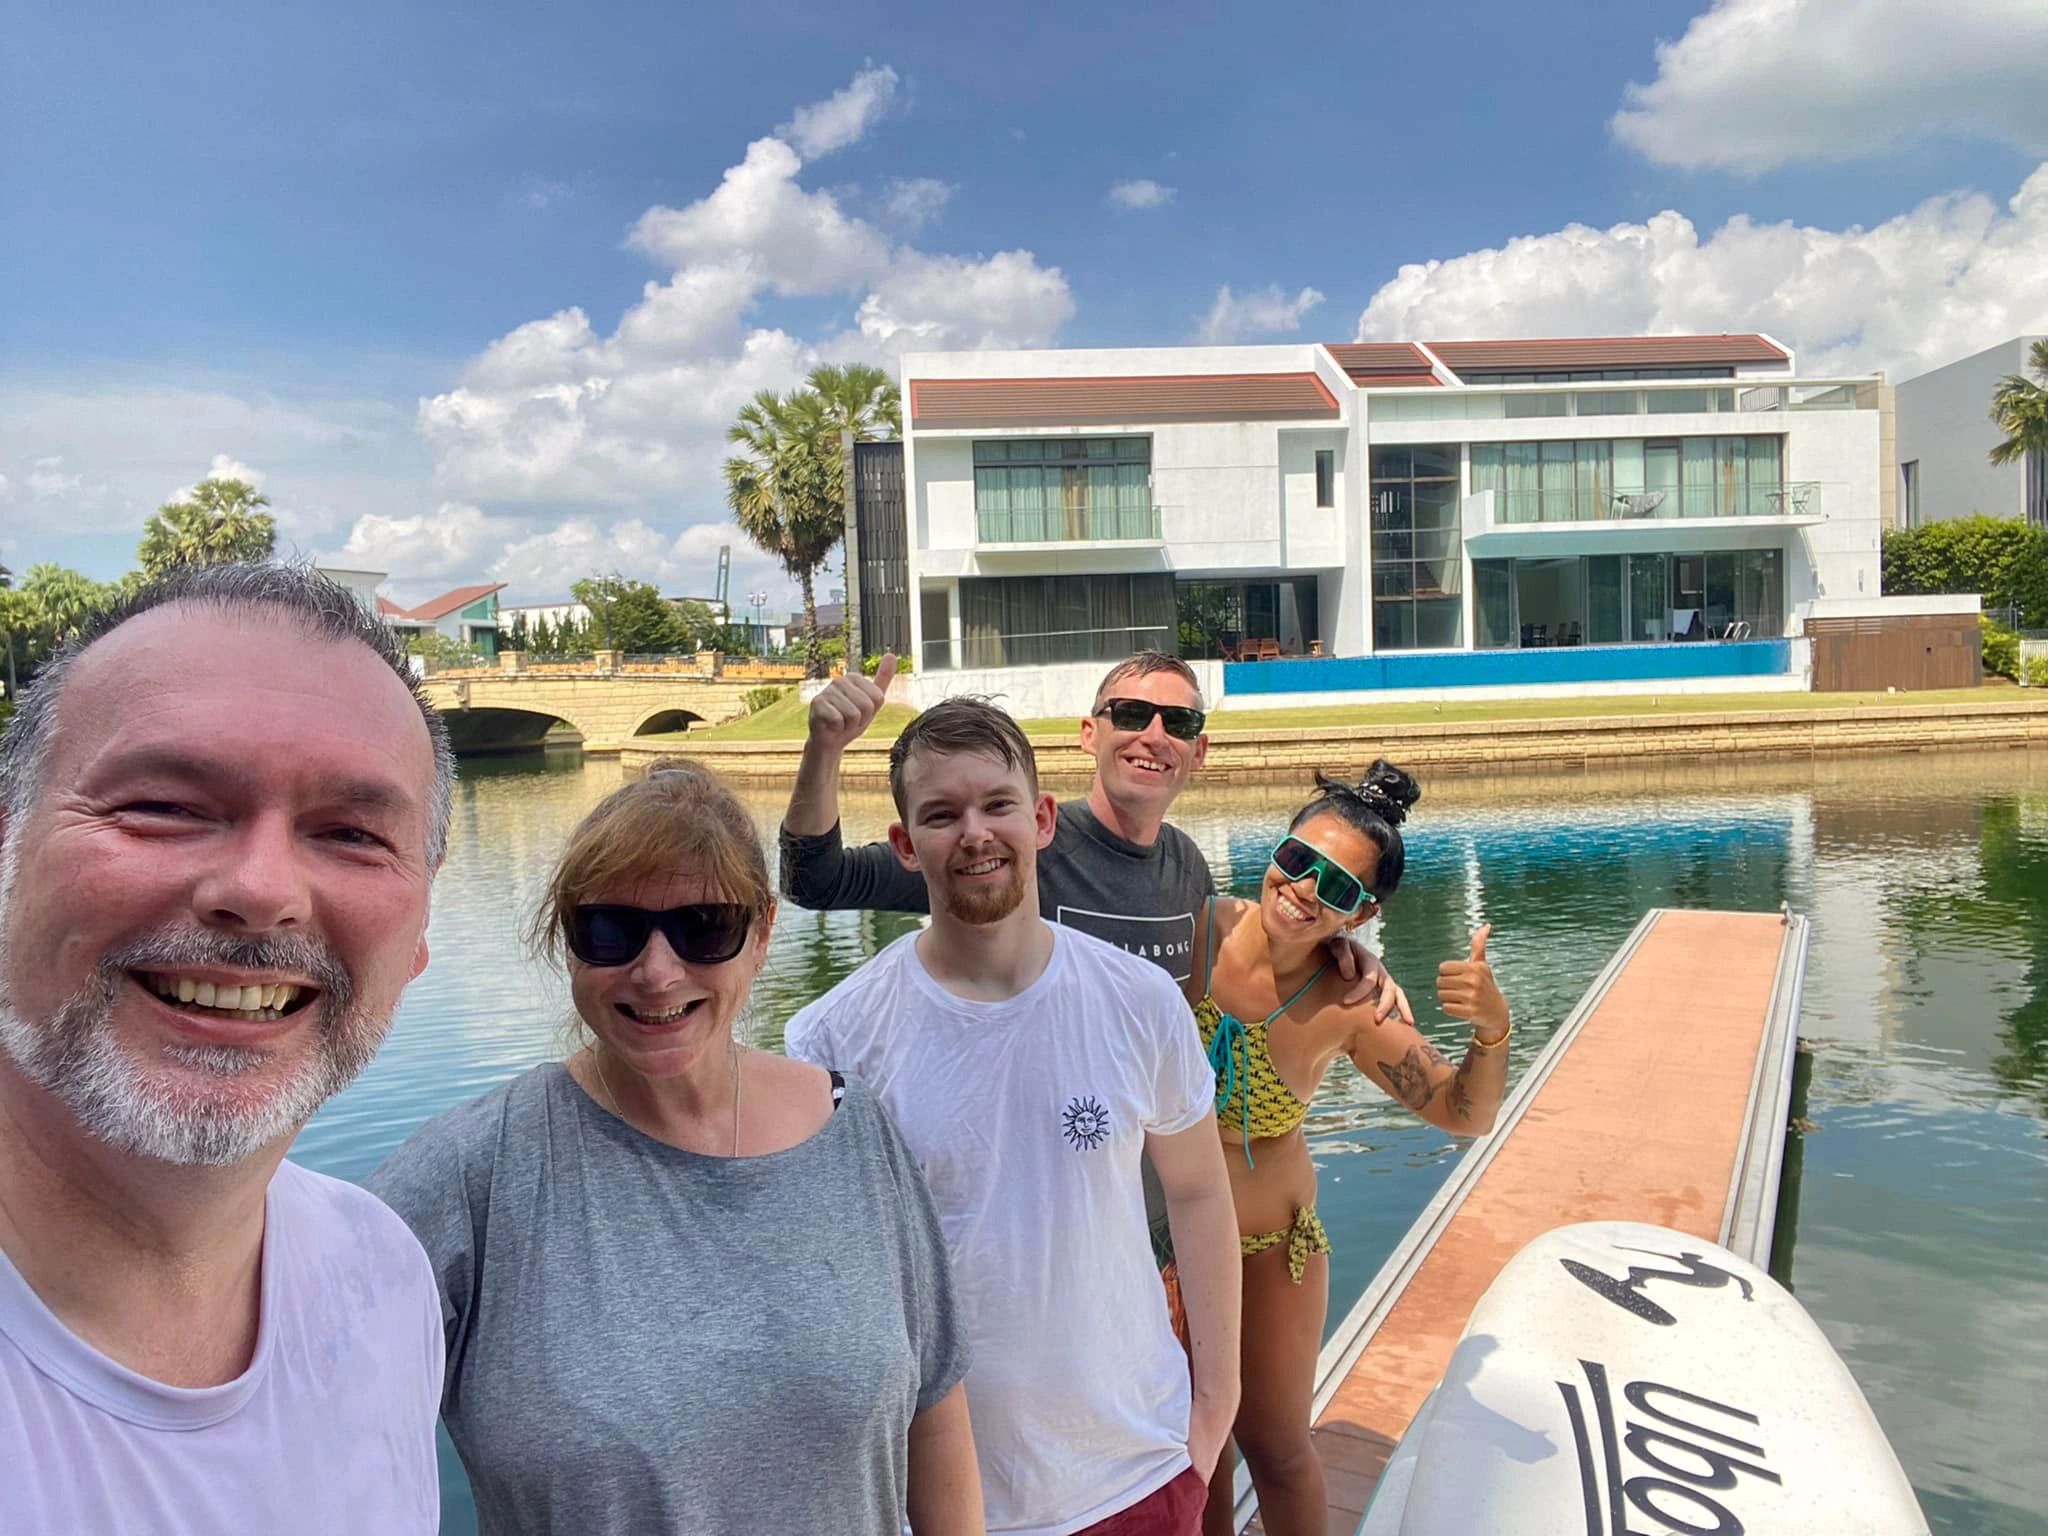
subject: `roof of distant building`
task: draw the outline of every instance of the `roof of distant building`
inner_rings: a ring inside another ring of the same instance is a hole
[[[506,584],[478,584],[458,587],[416,606],[407,613],[407,617],[428,622],[437,620],[504,589]]]
[[[412,617],[406,610],[383,595],[379,594],[376,598],[376,611],[381,616],[389,618],[407,618]]]
[[[1109,425],[1131,423],[1335,419],[1340,412],[1335,398],[1312,372],[1257,374],[1158,375],[1123,377],[1051,377],[1020,379],[916,379],[911,382],[911,416],[917,427],[928,429],[1036,425]]]

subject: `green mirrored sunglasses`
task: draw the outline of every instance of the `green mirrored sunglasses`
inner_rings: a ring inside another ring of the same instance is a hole
[[[1291,882],[1315,876],[1317,898],[1322,905],[1342,915],[1352,915],[1363,905],[1378,900],[1358,878],[1314,846],[1290,834],[1275,847],[1270,864]]]

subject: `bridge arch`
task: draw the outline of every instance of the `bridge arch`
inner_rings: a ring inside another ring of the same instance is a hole
[[[441,712],[441,717],[448,728],[451,745],[458,756],[539,748],[550,731],[562,725],[583,735],[573,723],[545,711],[500,707],[485,707]]]
[[[685,731],[704,723],[704,717],[695,711],[679,707],[667,707],[650,712],[635,727],[631,735],[636,737]]]

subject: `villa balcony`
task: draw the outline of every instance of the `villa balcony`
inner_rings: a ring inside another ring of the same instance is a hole
[[[1070,505],[1045,508],[976,509],[977,549],[984,551],[1023,550],[1084,546],[1156,547],[1163,544],[1162,508],[1148,503],[1127,502],[1110,505]]]
[[[1821,481],[1789,481],[1730,486],[1723,484],[1617,486],[1612,488],[1492,489],[1475,493],[1468,501],[1476,503],[1483,523],[1492,526],[1559,523],[1731,518],[1763,518],[1816,521],[1823,517]]]

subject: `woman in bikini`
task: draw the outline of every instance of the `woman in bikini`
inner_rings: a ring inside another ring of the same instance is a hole
[[[1323,1472],[1310,1438],[1310,1405],[1327,1304],[1329,1239],[1316,1215],[1316,1176],[1302,1126],[1317,1087],[1338,1056],[1346,1056],[1389,1095],[1433,1125],[1459,1135],[1480,1135],[1492,1127],[1505,1085],[1509,1011],[1485,958],[1486,927],[1473,936],[1469,957],[1440,967],[1437,992],[1444,1012],[1473,1024],[1472,1043],[1456,1065],[1398,1015],[1378,1022],[1371,1006],[1343,1007],[1344,982],[1327,964],[1326,942],[1375,916],[1399,884],[1405,859],[1399,826],[1421,792],[1412,776],[1381,759],[1356,786],[1318,775],[1316,797],[1298,813],[1272,856],[1257,900],[1213,898],[1198,928],[1196,961],[1189,984],[1197,1023],[1218,1077],[1218,1120],[1231,1172],[1243,1255],[1242,1399],[1233,1437],[1248,1465],[1268,1536],[1322,1536],[1327,1520]],[[1228,1536],[1231,1525],[1233,1459],[1226,1448],[1212,1480],[1204,1536]]]

